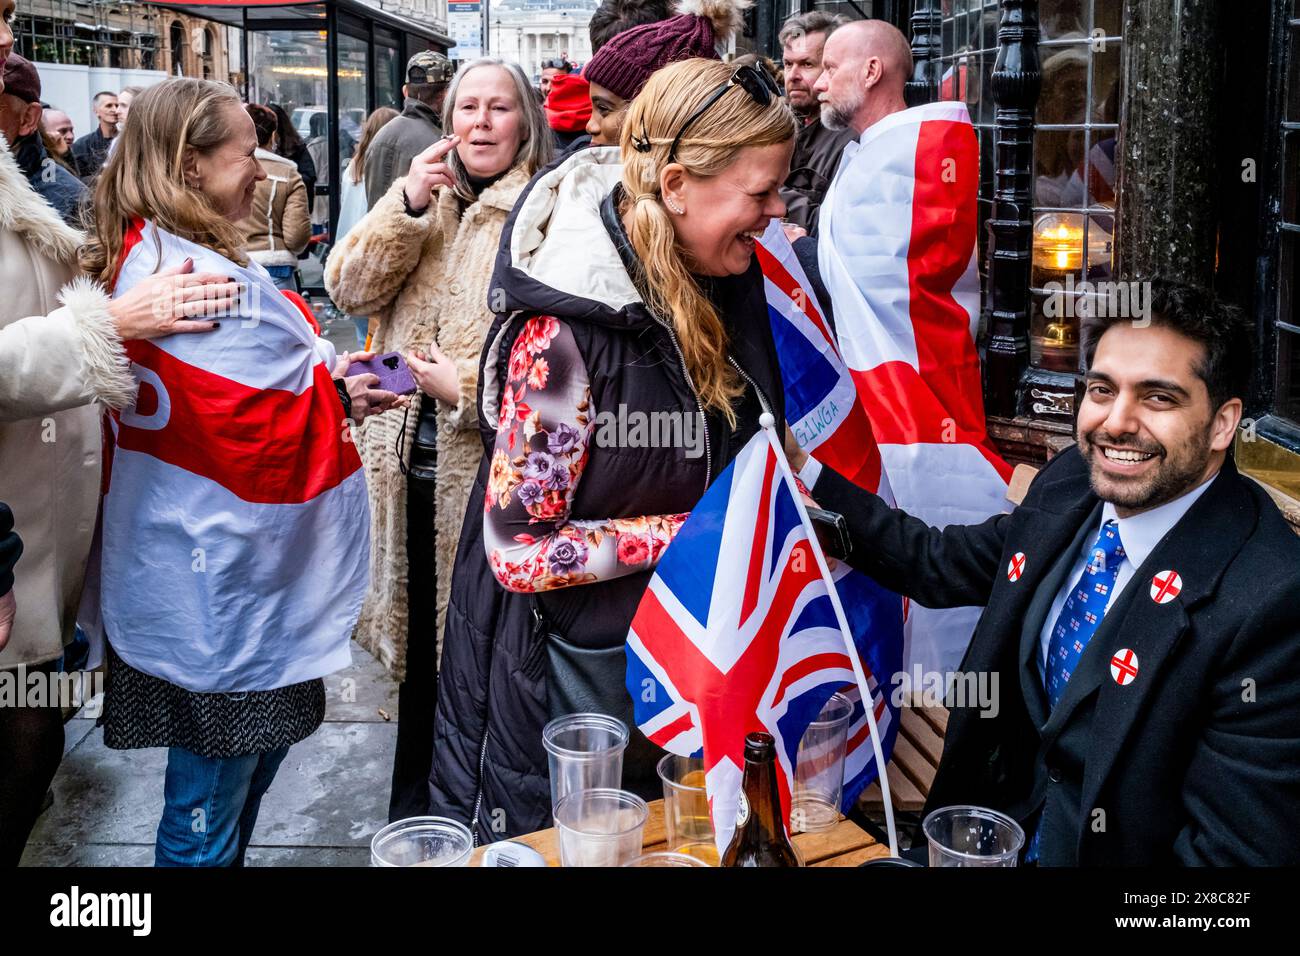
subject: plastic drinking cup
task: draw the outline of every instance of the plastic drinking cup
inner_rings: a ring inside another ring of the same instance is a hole
[[[930,867],[1017,867],[1019,853],[1025,841],[1024,831],[1012,818],[993,810],[976,806],[961,805],[936,809],[923,820],[922,829],[928,841]]]
[[[844,694],[836,693],[826,703],[816,719],[808,727],[800,743],[796,758],[794,790],[791,807],[791,832],[812,832],[831,828],[839,821],[843,790],[843,779],[848,727],[853,708],[852,702]]]
[[[573,792],[562,798],[555,812],[561,863],[565,867],[615,867],[633,861],[642,854],[644,825],[648,814],[648,807],[644,800],[634,794],[616,789],[601,788]]]
[[[627,867],[708,867],[707,863],[697,858],[683,853],[662,851],[645,854],[623,865]]]
[[[543,729],[543,743],[547,752],[553,813],[557,810],[560,802],[568,793],[592,789],[616,789],[621,786],[623,756],[629,739],[628,727],[616,718],[596,713],[578,713],[557,718],[549,722]]]
[[[700,858],[706,864],[717,866],[720,861],[705,786],[705,777],[702,759],[668,754],[657,763],[657,771],[663,787],[665,830],[668,850]]]
[[[473,838],[470,830],[461,823],[447,818],[432,816],[420,816],[397,821],[384,827],[371,840],[371,864],[378,867],[443,866],[459,867],[467,865],[473,850]]]

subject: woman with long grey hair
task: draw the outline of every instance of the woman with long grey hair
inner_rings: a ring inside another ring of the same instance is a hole
[[[476,413],[478,364],[484,338],[493,318],[488,292],[500,235],[514,203],[534,173],[552,159],[553,137],[523,71],[513,63],[485,57],[463,64],[452,81],[443,107],[443,128],[449,134],[414,159],[409,170],[331,252],[325,275],[326,288],[337,306],[350,313],[377,316],[372,351],[404,353],[421,392],[407,413],[375,416],[363,427],[359,441],[368,476],[372,520],[371,535],[372,575],[356,636],[400,681],[401,719],[389,816],[394,819],[426,812],[436,686],[436,649],[440,647],[452,567],[470,490],[482,452]]]

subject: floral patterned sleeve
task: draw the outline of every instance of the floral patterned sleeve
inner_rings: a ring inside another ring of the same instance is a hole
[[[588,459],[596,418],[586,368],[570,328],[551,316],[530,318],[513,344],[504,388],[485,502],[485,544],[493,574],[506,589],[518,592],[538,592],[611,579],[653,567],[688,515],[683,514],[592,520],[571,517],[571,505]]]

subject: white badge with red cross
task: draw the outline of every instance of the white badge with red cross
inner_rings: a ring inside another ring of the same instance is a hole
[[[1138,657],[1133,650],[1125,648],[1117,651],[1112,658],[1110,664],[1111,677],[1121,686],[1126,686],[1134,681],[1138,673],[1139,665]]]
[[[1165,604],[1170,602],[1181,593],[1183,585],[1181,577],[1174,569],[1158,572],[1152,579],[1150,590],[1150,595],[1153,601],[1158,604]]]
[[[1009,581],[1013,583],[1019,580],[1024,571],[1026,562],[1026,555],[1022,552],[1017,552],[1012,557],[1008,565],[1006,574]]]

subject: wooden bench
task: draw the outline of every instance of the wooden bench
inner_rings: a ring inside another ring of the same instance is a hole
[[[900,728],[887,769],[892,802],[896,811],[919,814],[925,803],[941,757],[949,712],[940,704],[926,706],[918,693],[901,710]],[[859,797],[859,806],[870,817],[878,817],[884,808],[879,783],[874,783]]]

